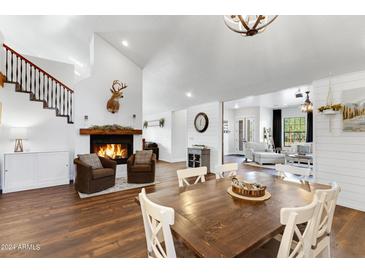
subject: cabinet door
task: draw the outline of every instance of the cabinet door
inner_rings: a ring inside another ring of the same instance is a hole
[[[65,184],[69,183],[69,152],[50,152],[48,153],[39,153],[37,157],[38,157],[37,173],[39,187],[47,186],[51,186]]]
[[[5,155],[4,158],[5,163],[4,164],[5,168],[4,169],[5,178],[4,183],[4,187],[3,192],[9,192],[23,190],[32,188],[33,185],[36,184],[36,168],[37,164],[35,154],[24,154],[18,153],[20,154],[13,154]]]

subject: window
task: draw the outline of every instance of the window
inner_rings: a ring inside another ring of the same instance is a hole
[[[306,134],[305,117],[291,117],[289,118],[284,118],[284,146],[289,146],[296,143],[301,143],[306,141]]]

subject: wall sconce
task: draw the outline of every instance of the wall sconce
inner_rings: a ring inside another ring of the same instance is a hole
[[[22,141],[27,139],[28,131],[27,133],[27,128],[21,127],[12,127],[14,128],[10,128],[10,138],[11,140],[15,140],[15,145],[14,152],[23,152],[23,143]]]

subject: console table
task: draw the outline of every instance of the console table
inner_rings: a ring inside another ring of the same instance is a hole
[[[210,149],[205,148],[193,147],[192,148],[188,148],[187,166],[191,168],[205,166],[207,167],[207,171],[209,174],[210,170]]]
[[[53,186],[65,184],[69,184],[70,180],[69,163],[69,151],[52,151],[50,152],[30,152],[8,153],[4,153],[4,168],[2,189],[3,193]]]

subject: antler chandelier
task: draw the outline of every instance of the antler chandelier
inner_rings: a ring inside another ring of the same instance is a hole
[[[226,26],[231,30],[244,36],[253,36],[264,31],[268,25],[272,23],[279,15],[225,15],[224,19]]]

